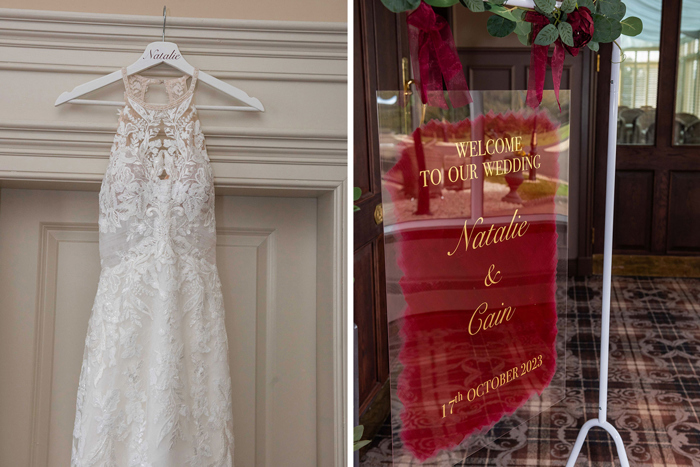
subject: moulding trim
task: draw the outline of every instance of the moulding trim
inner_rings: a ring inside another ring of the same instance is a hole
[[[168,18],[166,39],[177,42],[182,52],[191,56],[196,54],[256,57],[306,58],[329,60],[346,60],[347,23],[272,21],[187,18]],[[36,47],[48,49],[73,49],[83,51],[142,52],[144,43],[159,40],[162,32],[162,16],[120,15],[15,9],[0,9],[0,46],[13,47]]]

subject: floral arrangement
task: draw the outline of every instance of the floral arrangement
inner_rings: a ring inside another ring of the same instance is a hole
[[[515,33],[522,44],[531,46],[531,71],[528,86],[528,105],[536,109],[541,102],[547,64],[551,66],[555,92],[558,97],[565,52],[575,57],[584,45],[597,52],[601,43],[614,42],[621,34],[635,36],[642,32],[643,25],[641,19],[634,17],[625,17],[627,6],[620,0],[563,0],[559,4],[554,0],[534,0],[534,9],[507,6],[507,0],[382,0],[383,4],[394,13],[408,11],[409,38],[411,42],[414,74],[421,87],[422,102],[445,107],[442,102],[428,102],[428,91],[442,89],[442,80],[435,73],[441,73],[449,91],[457,91],[469,94],[464,81],[454,70],[459,67],[459,74],[463,75],[451,35],[446,38],[445,29],[450,30],[445,20],[434,14],[431,7],[449,7],[459,3],[473,12],[489,12],[493,15],[487,20],[487,30],[493,37],[504,37]],[[457,96],[452,102],[455,107],[467,104],[471,99]],[[548,57],[549,45],[554,45],[554,54]],[[420,75],[427,76],[425,84],[419,81]]]

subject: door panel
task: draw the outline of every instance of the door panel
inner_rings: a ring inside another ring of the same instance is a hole
[[[617,220],[614,233],[614,248],[620,251],[645,251],[650,248],[651,242],[652,219],[651,215],[654,186],[654,171],[626,171],[618,174],[616,178],[615,209]]]
[[[360,376],[359,387],[360,401],[358,411],[362,415],[388,379],[389,370],[384,273],[383,232],[381,209],[381,189],[376,97],[376,91],[402,89],[402,58],[408,56],[406,35],[405,14],[399,15],[392,13],[378,0],[362,0],[354,3],[354,38],[355,42],[354,91],[354,186],[362,188],[362,196],[356,204],[361,208],[354,215],[354,268],[355,322],[358,326],[360,359],[358,364]],[[388,413],[389,407],[388,402],[379,410]],[[377,427],[366,426],[368,435]],[[383,419],[380,415],[376,417],[380,424]]]
[[[689,252],[700,252],[700,171],[685,172],[673,171],[670,176],[669,216],[668,223],[668,251],[682,254]]]
[[[258,198],[225,196],[217,198],[217,264],[223,288],[233,389],[235,463],[246,466],[301,466],[316,465],[316,199]],[[69,464],[77,387],[88,319],[96,291],[99,269],[97,218],[97,192],[2,189],[0,193],[0,373],[0,466],[63,467]]]

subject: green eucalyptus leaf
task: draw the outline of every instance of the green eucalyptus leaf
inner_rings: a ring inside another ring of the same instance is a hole
[[[585,7],[589,9],[592,14],[596,11],[595,8],[595,3],[591,0],[577,0],[577,6],[578,8],[583,7]]]
[[[362,440],[364,441],[355,442],[353,445],[353,450],[356,451],[369,444],[370,444],[371,441],[369,440]]]
[[[551,13],[554,11],[555,7],[555,0],[535,0],[534,2],[537,7],[545,13]]]
[[[618,10],[617,15],[616,13],[614,17],[613,15],[613,19],[618,19],[616,20],[621,21],[624,17],[626,13],[626,6],[624,2],[621,2],[620,7]]]
[[[522,44],[526,46],[530,46],[531,45],[529,41],[529,36],[528,34],[522,35],[524,34],[518,34],[517,36],[519,40]]]
[[[549,19],[551,20],[555,17],[554,16],[552,12],[548,13],[541,9],[537,6],[535,6],[534,9],[537,12],[545,16]]]
[[[549,24],[540,30],[540,31],[534,41],[535,44],[544,46],[549,45],[556,41],[559,36],[558,28],[551,24]]]
[[[467,7],[470,11],[475,12],[481,12],[485,11],[485,6],[483,0],[459,0],[459,1],[463,6]]]
[[[381,0],[385,7],[391,11],[395,13],[399,13],[415,9],[420,5],[421,0]]]
[[[516,22],[497,15],[492,15],[494,16],[489,17],[487,23],[487,30],[490,35],[496,37],[506,37],[515,30],[516,26]]]
[[[425,2],[426,3],[432,6],[437,7],[450,7],[460,2],[458,1],[460,0],[424,0]]]
[[[621,33],[628,36],[636,36],[641,33],[643,29],[643,25],[642,20],[637,17],[628,17],[621,21],[622,28]]]
[[[488,1],[492,4],[498,5],[502,5],[508,0],[490,0]]]
[[[612,19],[620,20],[623,18],[626,11],[626,7],[624,3],[620,0],[597,0],[598,8],[599,13]]]
[[[601,15],[594,15],[594,33],[591,39],[596,42],[607,43],[612,42],[612,21],[608,18]]]
[[[611,41],[613,41],[619,38],[621,34],[622,30],[622,26],[620,21],[611,19],[612,33],[611,37]]]
[[[354,187],[353,194],[354,201],[355,201],[359,200],[362,194],[362,191],[360,187]]]
[[[491,12],[502,17],[511,21],[517,22],[521,19],[515,16],[511,11],[506,8],[502,6],[495,5],[491,5],[489,9]],[[485,6],[490,4],[489,3],[485,3]]]
[[[568,23],[564,22],[559,22],[558,27],[559,36],[564,44],[572,47],[574,46],[572,26]]]
[[[526,10],[518,8],[517,8],[510,10],[512,15],[516,18],[517,21],[523,21],[526,13]]]
[[[576,0],[563,0],[560,7],[561,11],[565,12],[566,13],[570,13],[575,10],[576,4]]]
[[[353,432],[353,441],[355,442],[360,441],[364,431],[364,427],[363,425],[359,425],[354,427]]]
[[[587,45],[590,50],[597,52],[599,51],[599,44],[598,42],[590,41]]]
[[[532,29],[532,24],[526,21],[520,21],[516,23],[515,34],[527,36],[531,31]]]

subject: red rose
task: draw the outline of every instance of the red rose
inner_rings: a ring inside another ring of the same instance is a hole
[[[594,32],[594,23],[588,8],[584,7],[580,7],[567,15],[566,21],[572,26],[573,34],[573,41],[574,47],[570,47],[564,44],[565,49],[573,56],[577,56],[578,49],[584,46],[590,42]]]

